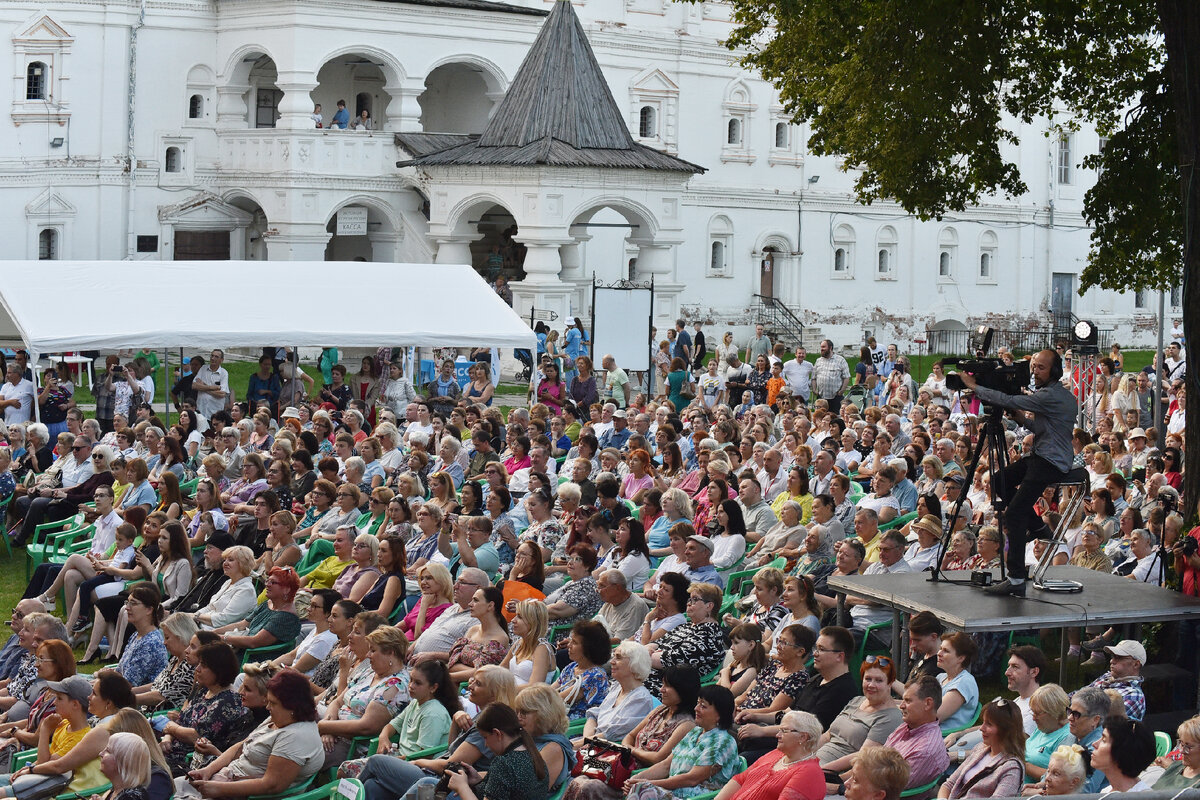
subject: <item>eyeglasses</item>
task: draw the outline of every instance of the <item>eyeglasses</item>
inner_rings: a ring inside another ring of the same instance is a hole
[[[94,460],[102,460],[103,457],[102,454],[94,454],[90,457]]]
[[[1189,742],[1183,742],[1181,739],[1178,745],[1179,752],[1186,754],[1191,752],[1199,746],[1200,744]]]
[[[364,542],[356,542],[353,546],[354,549],[367,548],[370,546]]]
[[[80,446],[73,446],[72,449],[73,451],[77,452],[89,449],[89,446],[85,445]]]
[[[835,649],[825,648],[819,645],[814,648],[814,653],[820,654],[839,653],[843,653],[846,652],[841,650]]]

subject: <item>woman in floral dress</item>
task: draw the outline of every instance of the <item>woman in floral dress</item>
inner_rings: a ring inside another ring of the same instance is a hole
[[[200,692],[179,712],[178,719],[168,722],[163,731],[164,755],[174,776],[178,777],[205,765],[212,757],[194,751],[196,741],[203,737],[221,752],[245,737],[253,727],[252,717],[231,688],[239,670],[238,658],[231,647],[223,642],[213,642],[198,649],[195,682]]]

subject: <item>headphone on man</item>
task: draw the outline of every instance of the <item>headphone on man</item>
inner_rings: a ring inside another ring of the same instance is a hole
[[[1053,354],[1049,377],[1051,381],[1060,381],[1064,375],[1063,357],[1056,351],[1051,351]]]

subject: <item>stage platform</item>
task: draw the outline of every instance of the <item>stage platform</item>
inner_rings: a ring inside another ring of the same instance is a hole
[[[910,613],[930,611],[948,627],[970,633],[1015,631],[1062,628],[1089,625],[1135,625],[1200,617],[1200,599],[1122,577],[1072,566],[1049,567],[1047,579],[1072,579],[1085,584],[1082,592],[1070,594],[1039,591],[1029,584],[1026,598],[993,597],[972,586],[945,582],[929,582],[929,572],[866,576],[862,575],[829,577],[829,586],[837,592],[864,598],[893,609],[892,644],[894,653],[905,667],[907,660],[907,618]],[[946,572],[943,576],[952,580],[969,580],[970,572]],[[1060,659],[1060,681],[1066,660]],[[1063,636],[1063,648],[1065,657],[1066,640]],[[999,580],[997,569],[992,578]]]

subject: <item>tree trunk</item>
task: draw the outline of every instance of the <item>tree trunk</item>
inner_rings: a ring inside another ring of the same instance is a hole
[[[1185,227],[1182,319],[1188,339],[1188,356],[1191,352],[1193,337],[1200,336],[1200,257],[1200,188],[1196,184],[1196,165],[1200,152],[1200,14],[1200,4],[1193,0],[1156,0],[1167,52],[1167,66],[1176,114],[1180,192]],[[1200,362],[1189,364],[1186,379],[1187,403],[1183,486],[1181,511],[1188,529],[1197,524],[1197,502],[1200,497],[1200,401],[1200,372]]]

